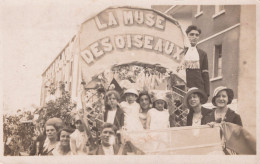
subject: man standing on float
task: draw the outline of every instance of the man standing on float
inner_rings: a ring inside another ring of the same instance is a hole
[[[196,87],[202,90],[209,96],[209,94],[210,88],[209,83],[208,60],[207,55],[204,51],[196,47],[196,46],[198,42],[201,31],[197,26],[191,25],[187,28],[186,33],[190,42],[190,46],[187,50],[184,59],[184,63],[186,70],[186,75],[187,87],[189,88]]]

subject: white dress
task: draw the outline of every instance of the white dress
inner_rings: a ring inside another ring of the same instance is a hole
[[[165,129],[170,127],[169,122],[169,113],[167,109],[162,109],[164,110],[160,111],[154,108],[153,108],[149,110],[148,113],[150,116],[150,130],[154,130]],[[168,146],[170,145],[164,144],[169,142],[170,136],[168,132],[169,131],[162,132],[164,131],[154,131],[149,134],[153,141],[154,142],[150,143],[150,149],[151,151],[155,151],[161,149],[166,149],[170,147]]]
[[[77,129],[69,136],[71,137],[70,142],[73,140],[77,141],[76,142],[76,146],[75,144],[76,148],[77,154],[84,154],[84,155],[86,154],[88,149],[86,145],[87,141],[88,141],[88,137],[85,131],[81,132]],[[72,144],[71,142],[70,145]]]
[[[169,128],[169,114],[168,110],[164,109],[165,110],[160,111],[154,108],[153,108],[149,110],[148,113],[149,114],[151,119],[150,124],[150,129],[153,130],[158,129],[162,129]]]
[[[139,104],[135,102],[131,104],[130,104],[127,102],[124,101],[120,103],[121,110],[122,109],[124,112],[125,117],[124,120],[124,129],[125,127],[127,131],[134,131],[143,130],[143,127],[141,122],[139,118],[139,112],[141,108]]]

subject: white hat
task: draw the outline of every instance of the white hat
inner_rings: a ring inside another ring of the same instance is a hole
[[[124,93],[124,95],[127,93],[131,93],[136,95],[138,98],[139,94],[138,91],[135,89],[133,88],[129,88],[131,89],[127,89]]]
[[[167,98],[165,94],[166,93],[158,93],[154,96],[153,103],[157,101],[157,100],[161,100],[165,101],[166,104],[167,102]]]
[[[226,104],[230,104],[232,101],[234,97],[234,95],[233,90],[224,86],[221,86],[217,87],[214,91],[214,93],[212,99],[212,103],[215,107],[216,105],[215,101],[216,97],[220,91],[225,90],[227,91],[228,99],[228,103]]]

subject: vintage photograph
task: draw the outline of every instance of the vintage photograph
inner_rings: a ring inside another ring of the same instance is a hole
[[[51,3],[35,2],[30,4],[21,2],[11,3],[2,1],[1,21],[2,44],[3,72],[3,102],[2,106],[3,156],[49,156],[132,155],[256,155],[257,122],[256,99],[256,4],[199,4],[195,5],[157,4],[132,5],[126,3],[118,5],[93,5],[85,3],[81,6],[78,2]]]

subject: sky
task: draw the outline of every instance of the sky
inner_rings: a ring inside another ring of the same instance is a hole
[[[109,6],[133,6],[150,8],[151,4],[170,4],[164,2],[168,0],[155,1],[157,0],[142,1],[134,0],[123,1],[111,0],[54,0],[0,0],[0,59],[1,63],[0,76],[0,83],[2,87],[0,90],[0,102],[3,102],[3,112],[14,112],[18,109],[35,109],[31,105],[39,106],[40,102],[41,85],[42,81],[41,75],[43,72],[61,51],[69,41],[79,30],[81,24],[87,19],[93,16]]]
[[[48,66],[60,52],[74,35],[78,32],[81,24],[88,18],[96,14],[111,5],[124,5],[114,1],[78,0],[79,1],[61,0],[44,0],[34,1],[30,0],[8,1],[2,0],[0,7],[0,27],[1,31],[0,35],[1,57],[2,62],[1,77],[2,88],[3,109],[4,113],[13,113],[20,109],[33,110],[35,105],[36,107],[40,105],[40,97],[42,80],[41,75]],[[148,5],[146,4],[142,4],[138,6],[147,7]],[[133,2],[128,4],[136,6]]]

